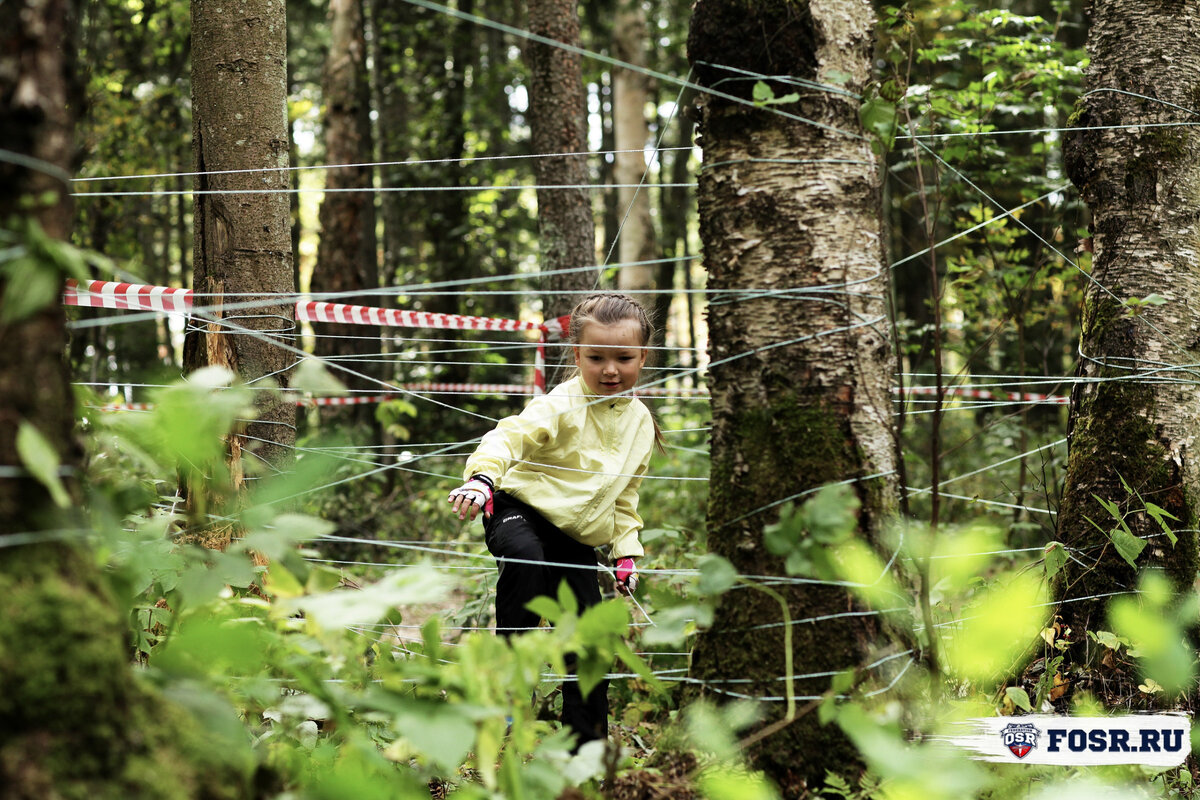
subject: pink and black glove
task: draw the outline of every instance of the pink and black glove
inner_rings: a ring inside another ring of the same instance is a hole
[[[618,592],[627,595],[632,596],[636,589],[638,582],[638,575],[634,559],[627,557],[618,560],[615,569],[615,582]]]
[[[494,483],[486,475],[476,474],[464,484],[450,493],[448,499],[461,520],[467,518],[468,514],[470,519],[474,520],[477,513],[482,510],[485,516],[490,516],[493,511],[493,505]]]

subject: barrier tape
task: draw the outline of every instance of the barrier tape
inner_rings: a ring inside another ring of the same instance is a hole
[[[370,325],[374,326],[489,331],[539,331],[539,338],[534,368],[533,393],[540,394],[545,392],[545,346],[548,340],[562,335],[569,321],[569,316],[556,318],[542,324],[519,320],[423,312],[318,301],[298,300],[295,306],[296,321]],[[62,297],[64,305],[189,314],[193,308],[194,290],[108,281],[89,281],[82,284],[68,279]]]
[[[448,392],[482,394],[528,395],[536,393],[535,387],[528,384],[491,384],[411,383],[396,385],[401,389],[414,393],[429,392]],[[403,397],[401,391],[387,394],[299,398],[294,403],[300,407],[335,407],[379,403]],[[649,397],[661,397],[672,396],[693,397],[708,396],[708,390],[700,388],[670,388],[658,386],[638,390],[637,395]],[[148,403],[112,403],[94,407],[101,411],[150,411],[155,407]]]
[[[413,384],[410,391],[456,391],[489,394],[503,393],[540,394],[545,393],[545,347],[549,339],[562,337],[569,326],[569,314],[540,323],[508,319],[422,312],[316,301],[301,300],[296,302],[295,317],[299,321],[368,325],[372,326],[494,331],[539,331],[532,386],[513,386],[493,384]],[[104,281],[90,281],[83,284],[68,279],[62,300],[66,305],[188,314],[192,309],[194,292],[187,289]],[[946,396],[1013,402],[1024,401],[1069,404],[1069,397],[1032,393],[1012,393],[957,387],[944,387],[942,393]],[[298,404],[347,405],[368,401],[349,398],[319,398]],[[936,395],[937,387],[911,386],[904,389],[906,395]],[[661,396],[669,392],[656,387],[638,392],[647,396]],[[692,391],[702,395],[705,390],[669,390],[672,395]],[[371,402],[381,402],[387,395],[378,395]]]

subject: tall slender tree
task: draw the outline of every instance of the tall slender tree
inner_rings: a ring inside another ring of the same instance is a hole
[[[1060,613],[1082,658],[1089,632],[1104,623],[1105,596],[1133,588],[1137,571],[1121,555],[1134,559],[1138,567],[1157,565],[1166,570],[1180,591],[1190,591],[1197,574],[1197,521],[1200,508],[1200,467],[1195,456],[1200,400],[1188,376],[1200,357],[1200,259],[1196,251],[1200,210],[1200,135],[1194,129],[1196,97],[1200,95],[1200,10],[1195,5],[1094,0],[1091,13],[1085,93],[1064,148],[1068,173],[1092,212],[1092,268],[1083,306],[1078,382],[1071,397],[1068,468],[1058,523],[1059,540],[1088,554],[1066,564],[1059,587]],[[1118,526],[1104,504],[1115,504],[1134,535],[1115,544],[1088,519],[1109,530]],[[1172,514],[1173,546],[1145,509],[1152,503]],[[1153,294],[1164,303],[1142,302]]]
[[[321,228],[317,259],[311,279],[312,292],[336,293],[339,302],[378,305],[377,298],[355,294],[379,287],[379,269],[376,256],[375,211],[373,196],[373,169],[366,164],[374,160],[370,123],[370,92],[362,0],[332,0],[329,9],[331,40],[323,81],[326,158],[332,167],[326,171],[326,192],[319,214]],[[345,359],[358,355],[380,353],[379,329],[358,325],[328,324],[316,342],[315,355]],[[354,364],[350,366],[366,378],[339,376],[350,388],[364,390],[377,388],[368,365]],[[369,406],[354,406],[360,419],[369,421],[374,416]]]
[[[248,0],[235,6],[212,0],[192,0],[193,147],[195,179],[193,281],[198,306],[209,308],[209,323],[189,333],[185,346],[185,368],[190,370],[209,365],[223,365],[235,371],[246,382],[266,387],[265,380],[284,387],[294,356],[277,345],[295,343],[294,301],[287,296],[294,292],[288,192],[290,184],[288,143],[285,4],[264,0]],[[266,391],[257,395],[257,419],[231,443],[234,461],[243,449],[254,449],[256,460],[278,470],[289,464],[295,437],[295,406],[278,393]],[[237,302],[238,309],[224,312],[221,305]]]
[[[538,188],[538,228],[542,271],[576,270],[552,275],[545,284],[544,313],[547,319],[567,313],[578,298],[577,293],[594,287],[598,274],[582,268],[595,264],[595,230],[586,157],[587,143],[585,132],[586,97],[582,77],[581,57],[577,52],[535,41],[528,41],[524,54],[529,71],[529,118],[537,184]],[[580,26],[576,0],[531,0],[528,5],[529,29],[534,34],[578,47],[580,42]]]
[[[700,94],[701,133],[705,164],[698,190],[701,237],[712,299],[709,309],[712,406],[712,472],[708,513],[710,550],[729,559],[741,574],[783,575],[784,563],[764,546],[764,527],[777,519],[781,502],[831,482],[850,480],[861,503],[857,526],[865,537],[873,538],[895,507],[895,447],[890,420],[891,349],[886,329],[886,277],[881,248],[880,175],[871,145],[859,121],[859,102],[844,92],[803,89],[796,101],[765,108],[752,102],[753,85],[764,80],[778,99],[797,90],[794,84],[769,79],[783,75],[860,91],[869,79],[873,14],[869,0],[753,0],[699,0],[694,8],[687,48],[698,83],[739,99]],[[739,692],[777,696],[785,667],[778,603],[763,594],[746,590],[718,605],[712,628],[697,639],[691,675],[702,680],[746,676],[753,682]],[[792,627],[795,672],[803,676],[861,666],[878,631],[873,616],[839,616],[857,606],[843,588],[823,585],[793,585],[783,590],[793,619],[807,622]],[[829,769],[842,770],[858,758],[851,743],[809,715],[757,742],[750,753],[757,765],[774,777],[787,797],[810,796]],[[820,694],[830,688],[827,677],[796,681],[798,695]],[[822,287],[819,299],[803,289]]]
[[[618,274],[618,286],[624,290],[646,290],[656,288],[657,271],[653,264],[641,263],[653,260],[656,255],[654,228],[650,210],[650,192],[644,150],[649,138],[649,128],[646,118],[646,105],[650,97],[648,76],[635,67],[645,67],[647,56],[648,32],[645,13],[640,0],[621,0],[618,6],[614,29],[614,51],[617,58],[630,64],[635,68],[617,67],[613,69],[613,119],[615,151],[615,182],[621,187],[618,191],[619,237],[617,251],[622,268]]]

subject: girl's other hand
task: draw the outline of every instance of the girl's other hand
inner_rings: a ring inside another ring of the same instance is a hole
[[[492,513],[492,504],[493,492],[491,484],[480,476],[475,476],[460,487],[452,491],[449,495],[448,500],[452,505],[453,510],[461,520],[468,518],[473,521],[481,508],[487,516]]]
[[[615,584],[618,592],[628,596],[632,596],[638,584],[638,575],[635,562],[632,558],[627,558],[618,559],[615,570]]]

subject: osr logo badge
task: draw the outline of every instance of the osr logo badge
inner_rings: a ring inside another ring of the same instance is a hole
[[[1018,758],[1023,758],[1037,747],[1037,743],[1040,733],[1039,729],[1032,724],[1025,724],[1009,723],[1000,732],[1002,743]]]

